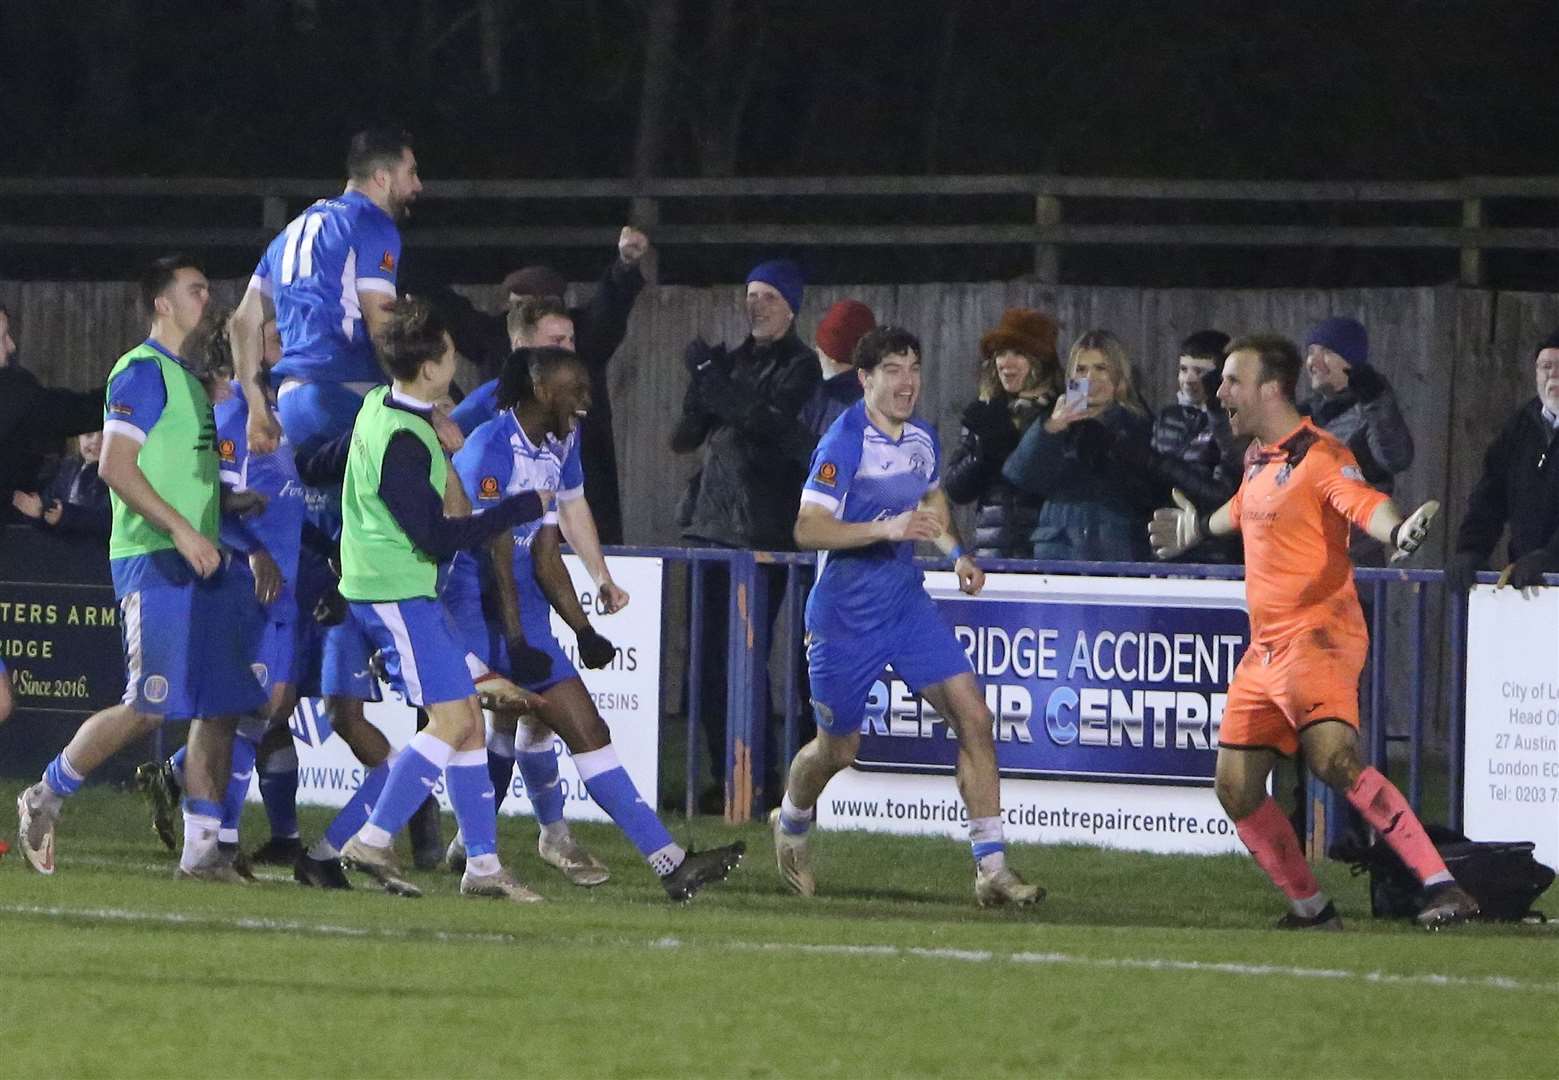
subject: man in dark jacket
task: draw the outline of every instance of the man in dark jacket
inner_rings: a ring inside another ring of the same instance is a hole
[[[68,437],[102,429],[103,423],[103,396],[101,391],[75,391],[45,387],[16,361],[17,347],[11,335],[9,312],[0,305],[0,522],[17,519],[11,510],[15,491],[35,491],[39,473],[48,455],[59,450],[58,444]]]
[[[1306,368],[1313,394],[1300,410],[1318,426],[1345,443],[1356,458],[1367,483],[1388,494],[1394,492],[1394,476],[1410,467],[1414,456],[1414,440],[1388,381],[1370,364],[1367,330],[1355,319],[1334,316],[1320,322],[1307,337]],[[1355,528],[1350,543],[1350,556],[1356,566],[1385,566],[1384,547]]]
[[[1167,500],[1171,489],[1178,488],[1201,510],[1211,514],[1231,498],[1239,484],[1242,472],[1242,452],[1247,441],[1234,439],[1227,415],[1216,397],[1229,335],[1210,329],[1191,334],[1181,343],[1177,363],[1177,398],[1175,404],[1164,407],[1154,420],[1150,454],[1145,464],[1165,488],[1160,497]],[[1185,557],[1199,562],[1230,563],[1241,560],[1237,536],[1204,544]]]
[[[1468,507],[1446,565],[1447,587],[1464,592],[1472,585],[1476,571],[1488,568],[1489,560],[1502,533],[1508,528],[1509,583],[1523,588],[1539,585],[1544,572],[1559,572],[1559,434],[1559,335],[1558,331],[1539,344],[1534,361],[1537,396],[1522,406],[1508,421],[1486,452],[1483,471],[1469,498]]]
[[[807,463],[782,447],[795,438],[799,413],[822,381],[816,355],[795,332],[794,321],[802,300],[803,280],[799,268],[787,260],[773,260],[756,266],[747,278],[746,306],[751,332],[734,350],[695,339],[684,352],[690,378],[681,414],[670,441],[673,451],[686,454],[702,449],[701,468],[690,486],[679,515],[683,538],[697,546],[763,550],[794,550],[793,531]],[[702,684],[698,691],[716,788],[705,792],[703,810],[716,810],[725,760],[727,623],[729,576],[717,563],[705,573]],[[782,605],[784,573],[768,574],[770,626]],[[779,764],[770,753],[771,771],[776,779]]]
[[[624,543],[608,374],[609,365],[625,337],[632,308],[645,283],[640,264],[649,249],[649,236],[635,227],[625,225],[619,237],[617,258],[602,276],[587,305],[569,310],[574,323],[576,352],[586,365],[591,381],[592,407],[580,427],[580,448],[585,477],[585,489],[603,545]],[[431,299],[446,316],[457,351],[480,367],[485,377],[495,379],[511,348],[504,314],[492,315],[476,310],[469,301],[447,288],[430,291]],[[540,297],[564,297],[568,283],[556,270],[535,264],[510,273],[503,283],[509,305]]]

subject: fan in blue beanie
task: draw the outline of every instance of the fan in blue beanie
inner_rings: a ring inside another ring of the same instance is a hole
[[[1346,317],[1330,317],[1317,324],[1307,336],[1306,346],[1319,345],[1337,354],[1352,367],[1369,366],[1369,345],[1367,331],[1361,323],[1354,319]]]
[[[804,288],[804,279],[801,269],[793,261],[786,259],[776,259],[763,262],[753,268],[746,279],[746,284],[760,282],[769,285],[781,294],[794,315],[800,312]]]

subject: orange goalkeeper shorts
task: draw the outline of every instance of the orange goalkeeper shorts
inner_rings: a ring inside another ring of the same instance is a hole
[[[1331,630],[1305,632],[1292,641],[1274,646],[1253,643],[1247,650],[1232,678],[1220,730],[1219,745],[1237,749],[1268,748],[1290,757],[1299,749],[1299,733],[1316,722],[1340,719],[1357,730],[1359,724],[1358,685],[1369,644],[1365,636]]]

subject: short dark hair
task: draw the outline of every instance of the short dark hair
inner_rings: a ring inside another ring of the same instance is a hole
[[[1279,335],[1271,334],[1258,334],[1241,337],[1227,346],[1226,356],[1238,351],[1251,351],[1257,354],[1261,367],[1260,382],[1277,381],[1285,396],[1291,400],[1295,398],[1302,361],[1298,348],[1292,341]]]
[[[353,136],[349,145],[346,161],[347,174],[351,179],[360,181],[369,179],[376,169],[392,167],[400,162],[404,151],[413,147],[411,133],[392,127],[380,127],[363,130]]]
[[[174,253],[156,259],[143,270],[139,280],[140,299],[145,313],[150,317],[155,311],[155,301],[174,281],[179,269],[193,269],[204,273],[202,265],[192,257],[182,253]]]
[[[1534,364],[1537,357],[1542,352],[1549,349],[1559,349],[1559,330],[1555,330],[1547,335],[1544,339],[1537,344],[1532,356]],[[0,306],[0,312],[4,311],[3,306]]]
[[[528,296],[519,302],[511,303],[506,316],[506,331],[511,338],[522,331],[534,330],[542,319],[550,316],[568,318],[572,323],[572,315],[560,296]]]
[[[557,347],[523,347],[512,352],[506,360],[500,373],[497,395],[497,403],[500,410],[511,409],[524,402],[535,400],[535,385],[570,364],[583,367],[583,362],[576,353]]]
[[[1230,340],[1230,336],[1220,331],[1209,329],[1196,331],[1180,342],[1179,355],[1200,359],[1219,361],[1224,359]]]
[[[916,336],[904,328],[889,324],[876,326],[858,341],[851,358],[853,366],[864,371],[870,371],[880,364],[885,357],[890,355],[913,353],[918,358],[922,357],[921,342]]]
[[[393,377],[408,381],[416,378],[423,363],[437,360],[444,354],[447,331],[446,323],[433,306],[420,298],[408,296],[394,302],[390,310],[390,319],[374,340],[380,360]]]

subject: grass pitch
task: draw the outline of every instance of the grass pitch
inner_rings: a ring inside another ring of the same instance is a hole
[[[178,882],[134,795],[92,788],[67,805],[53,879],[31,874],[15,850],[0,863],[0,928],[8,990],[0,999],[0,1076],[618,1077],[1135,1076],[1552,1076],[1559,1072],[1559,934],[1543,926],[1470,926],[1434,935],[1368,918],[1363,883],[1335,865],[1320,871],[1349,923],[1346,934],[1287,934],[1266,929],[1283,906],[1249,861],[1015,846],[1013,864],[1052,891],[1038,910],[982,912],[973,906],[968,849],[953,841],[820,833],[816,844],[822,897],[806,903],[783,892],[765,829],[697,819],[673,830],[701,846],[741,837],[750,845],[745,866],[686,906],[672,906],[627,843],[609,826],[576,827],[613,869],[613,881],[595,890],[574,889],[535,857],[533,822],[504,820],[502,848],[511,866],[550,901],[529,907],[460,899],[450,874],[414,874],[429,896],[408,902],[362,887],[345,894],[302,889],[282,875],[248,889]],[[7,834],[18,782],[0,782]],[[304,835],[317,834],[327,817],[307,811]],[[251,838],[265,834],[258,811],[245,823]]]

